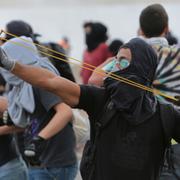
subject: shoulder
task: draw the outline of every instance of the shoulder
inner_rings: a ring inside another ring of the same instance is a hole
[[[108,45],[106,43],[102,43],[97,47],[102,50],[107,50],[108,49]]]
[[[106,96],[106,92],[104,88],[100,88],[93,86],[85,85],[81,85],[80,88],[81,90],[80,94],[79,103],[76,108],[84,109],[88,114],[95,114],[98,109],[101,108],[102,108],[103,103],[106,101]]]
[[[104,96],[105,92],[106,92],[104,88],[94,86],[90,85],[80,85],[81,93],[81,94],[85,94],[86,95],[90,98],[93,96],[100,95],[100,96]]]
[[[180,48],[179,48],[176,46],[163,46],[155,45],[157,46],[153,46],[153,48],[157,53],[162,54],[164,55],[162,56],[168,57],[166,56],[171,55],[171,57],[175,57],[174,58],[179,56],[180,58]]]

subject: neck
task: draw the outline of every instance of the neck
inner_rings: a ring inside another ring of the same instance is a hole
[[[148,44],[153,45],[168,46],[169,45],[168,42],[164,36],[161,36],[148,38],[144,36],[141,37],[148,43]]]

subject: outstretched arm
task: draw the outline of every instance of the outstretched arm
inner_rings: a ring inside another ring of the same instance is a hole
[[[65,103],[73,107],[74,106],[78,104],[79,100],[80,93],[80,89],[79,85],[57,75],[45,69],[31,66],[27,65],[19,64],[21,63],[16,62],[11,72],[22,79],[35,86],[42,88],[51,92],[61,97]]]
[[[79,103],[80,89],[79,85],[68,80],[58,76],[51,72],[45,69],[26,65],[21,64],[17,62],[16,62],[8,57],[2,48],[0,48],[0,66],[11,72],[25,81],[26,81],[35,86],[37,86],[44,89],[56,94],[57,95],[61,97],[65,103],[71,106],[74,106]]]

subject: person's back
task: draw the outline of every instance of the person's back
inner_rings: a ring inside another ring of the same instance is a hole
[[[180,66],[180,49],[173,47],[167,46],[169,47],[157,46],[153,46],[157,53],[159,58],[159,64],[156,73],[155,79],[153,83],[154,87],[155,88],[159,90],[160,90],[168,95],[175,97],[180,95],[180,84],[179,80],[180,78],[180,74],[178,71],[178,70]],[[163,97],[162,96],[158,96],[159,99],[164,102],[170,102],[176,105],[178,105],[177,102]]]
[[[142,10],[139,21],[140,21],[141,34],[144,38],[146,42],[150,44],[155,50],[158,56],[158,66],[156,72],[155,78],[153,84],[155,88],[170,96],[179,97],[180,93],[180,74],[179,70],[180,64],[180,49],[174,46],[170,46],[166,38],[169,33],[168,26],[168,15],[166,11],[162,5],[158,4],[155,4],[148,6]],[[179,144],[172,146],[174,157],[167,157],[168,166],[164,169],[163,169],[160,179],[179,179],[178,170],[179,172],[179,165],[174,164],[179,159],[175,156],[179,156]],[[157,95],[158,99],[162,102],[167,103],[171,103],[175,105],[179,108],[179,101],[176,101],[162,97],[163,96]],[[173,170],[169,170],[169,164],[172,164],[173,164]],[[169,162],[168,159],[175,159],[171,162]],[[168,155],[173,156],[172,153]]]
[[[157,53],[158,57],[158,65],[156,73],[154,82],[153,83],[155,88],[169,95],[175,96],[179,96],[180,92],[180,82],[179,84],[180,73],[178,70],[180,62],[180,51],[178,48],[169,46],[168,42],[165,37],[168,32],[169,32],[168,27],[168,15],[166,11],[162,5],[158,4],[154,4],[149,6],[148,6],[144,9],[142,11],[139,19],[141,32],[143,37],[145,41],[153,47]],[[170,102],[171,102],[169,99],[166,99],[160,96],[158,96],[161,101]]]
[[[68,166],[73,165],[76,163],[75,149],[75,138],[72,126],[69,122],[63,129],[63,130],[45,142],[45,146],[44,146],[40,155],[41,164],[40,167],[51,168],[56,168],[56,169]],[[53,97],[51,93],[46,92],[41,89],[33,87],[34,94],[35,96],[36,108],[33,114],[31,115],[30,120],[31,123],[29,127],[26,131],[24,137],[25,135],[25,142],[31,141],[32,137],[36,135],[49,121],[53,116],[55,112],[52,108],[51,110],[51,104],[55,104],[55,103],[59,102],[59,98],[54,96]],[[37,167],[36,166],[36,164],[32,165],[30,161],[30,166],[33,170],[33,166]]]

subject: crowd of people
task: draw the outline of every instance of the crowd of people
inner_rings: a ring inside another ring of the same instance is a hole
[[[178,39],[170,32],[168,14],[163,6],[159,4],[153,4],[146,7],[141,11],[139,19],[139,27],[137,36],[125,43],[119,38],[108,44],[108,29],[103,23],[90,21],[83,24],[86,48],[83,55],[81,75],[83,84],[78,85],[68,62],[68,55],[70,48],[67,37],[60,42],[39,42],[31,26],[26,22],[19,20],[14,20],[7,23],[4,33],[1,37],[0,56],[0,81],[1,85],[0,108],[0,180],[75,180],[80,167],[82,180],[159,180],[180,180],[180,168],[178,159],[180,136],[180,113],[179,109],[180,103],[180,49],[178,45]],[[77,133],[82,131],[84,123],[79,123],[79,127],[75,131],[73,119],[78,115],[83,120],[83,115],[75,113],[75,109],[83,109],[89,117],[84,119],[89,122],[90,128],[85,128],[81,143],[85,144],[80,165],[79,165],[76,153],[78,141]],[[172,138],[176,141],[176,145],[171,145]],[[90,137],[85,135],[90,132]]]

